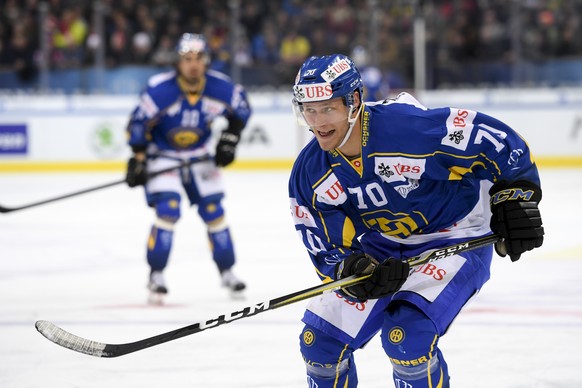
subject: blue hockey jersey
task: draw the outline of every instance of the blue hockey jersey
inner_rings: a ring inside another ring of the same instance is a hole
[[[158,74],[150,78],[146,89],[141,95],[140,102],[132,113],[127,130],[129,138],[128,142],[131,147],[144,149],[149,145],[149,152],[173,150],[178,151],[192,151],[204,146],[212,136],[211,123],[219,116],[236,118],[246,124],[251,113],[245,90],[239,85],[234,84],[226,75],[209,69],[202,81],[202,86],[199,93],[195,95],[187,95],[180,86],[176,71],[172,71]]]
[[[428,109],[408,94],[403,93],[395,99],[366,104],[361,114],[361,159],[349,160],[337,150],[328,152],[321,150],[316,139],[312,139],[303,149],[296,160],[289,181],[289,192],[295,227],[306,247],[320,277],[324,280],[332,279],[335,264],[355,251],[368,253],[368,247],[387,246],[386,252],[394,257],[407,258],[414,252],[411,247],[426,249],[445,246],[452,240],[470,237],[469,228],[481,235],[490,233],[487,189],[497,180],[526,180],[540,185],[538,172],[527,144],[515,131],[501,121],[482,113],[464,109],[450,108]],[[487,209],[479,212],[475,210],[479,206]],[[388,257],[375,257],[381,261]]]

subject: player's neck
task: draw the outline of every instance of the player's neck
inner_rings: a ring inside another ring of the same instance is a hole
[[[179,75],[178,82],[180,87],[186,94],[191,95],[196,95],[200,94],[204,84],[203,80],[198,78],[194,79],[187,79]]]

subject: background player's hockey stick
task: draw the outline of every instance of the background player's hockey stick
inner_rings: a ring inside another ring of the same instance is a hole
[[[8,213],[42,205],[65,199],[77,196],[110,187],[121,184],[126,182],[125,178],[116,181],[78,191],[52,198],[16,207],[8,207],[0,206],[0,213]],[[172,167],[168,168],[148,174],[148,179],[167,172],[177,169],[189,166],[202,161],[209,160],[209,157],[203,157],[185,161]]]
[[[287,295],[246,307],[241,310],[221,315],[217,317],[145,339],[134,342],[121,344],[107,344],[86,339],[68,332],[50,322],[41,320],[36,322],[35,327],[40,333],[52,342],[71,350],[97,357],[113,358],[148,348],[225,324],[313,297],[329,291],[360,283],[372,275],[361,276],[353,275],[352,276],[306,289]],[[449,246],[429,253],[425,255],[408,259],[411,266],[415,266],[494,243],[499,241],[499,237],[492,235]]]

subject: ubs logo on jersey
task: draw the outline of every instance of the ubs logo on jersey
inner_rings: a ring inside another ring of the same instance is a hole
[[[298,204],[296,198],[290,198],[290,207],[292,215],[295,225],[302,224],[308,227],[316,227],[314,220],[310,212],[307,207]]]
[[[375,172],[383,181],[388,183],[397,184],[394,188],[402,197],[406,198],[409,193],[419,187],[419,180],[425,170],[426,159],[416,159],[401,157],[375,157]]]
[[[336,206],[342,204],[347,200],[347,196],[344,190],[336,176],[332,173],[329,177],[322,182],[315,190],[318,202],[322,202],[327,204]]]
[[[419,180],[425,170],[426,159],[414,159],[402,157],[375,157],[375,170],[376,174],[382,178],[382,180],[388,183],[399,182],[405,182],[409,178]]]
[[[441,140],[441,144],[461,150],[466,150],[474,126],[473,124],[476,114],[476,112],[464,109],[450,108],[450,114],[446,121],[447,133]]]

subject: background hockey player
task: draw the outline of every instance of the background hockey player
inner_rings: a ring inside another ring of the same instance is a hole
[[[366,282],[312,299],[302,319],[305,325],[300,338],[300,349],[306,365],[309,387],[357,387],[357,375],[354,353],[380,331],[383,348],[392,365],[395,387],[449,387],[448,367],[438,342],[461,309],[489,278],[493,249],[489,246],[451,256],[410,269],[404,260],[427,251],[494,233],[505,239],[495,247],[498,253],[516,262],[524,252],[542,245],[544,232],[538,206],[542,196],[538,172],[527,144],[517,133],[501,121],[479,112],[454,108],[427,109],[410,95],[403,93],[394,99],[362,104],[362,83],[359,72],[350,58],[342,55],[309,58],[300,69],[294,87],[294,106],[299,120],[314,133],[314,139],[300,152],[290,176],[289,191],[294,222],[318,274],[324,282],[357,274],[372,274]]]
[[[152,302],[159,301],[159,297],[168,292],[163,275],[170,255],[175,224],[180,218],[181,194],[184,190],[191,205],[197,205],[198,214],[206,224],[213,258],[221,275],[222,285],[236,293],[245,289],[245,284],[233,274],[232,268],[235,263],[235,252],[221,200],[224,196],[223,186],[219,168],[227,166],[234,161],[236,148],[243,129],[252,113],[243,87],[234,83],[225,75],[208,69],[210,58],[206,40],[202,35],[187,33],[181,36],[177,46],[178,57],[175,71],[158,74],[150,79],[138,105],[133,112],[128,126],[129,142],[134,154],[128,162],[127,173],[127,182],[130,187],[145,185],[147,204],[155,210],[157,218],[151,229],[147,244],[147,261],[151,269],[148,286],[152,293]],[[176,169],[147,181],[147,173],[173,166],[183,161],[203,159],[214,153],[214,159],[193,163],[190,168]],[[228,126],[222,133],[215,149],[211,150],[212,138],[211,124],[218,116],[224,116],[228,121]]]

